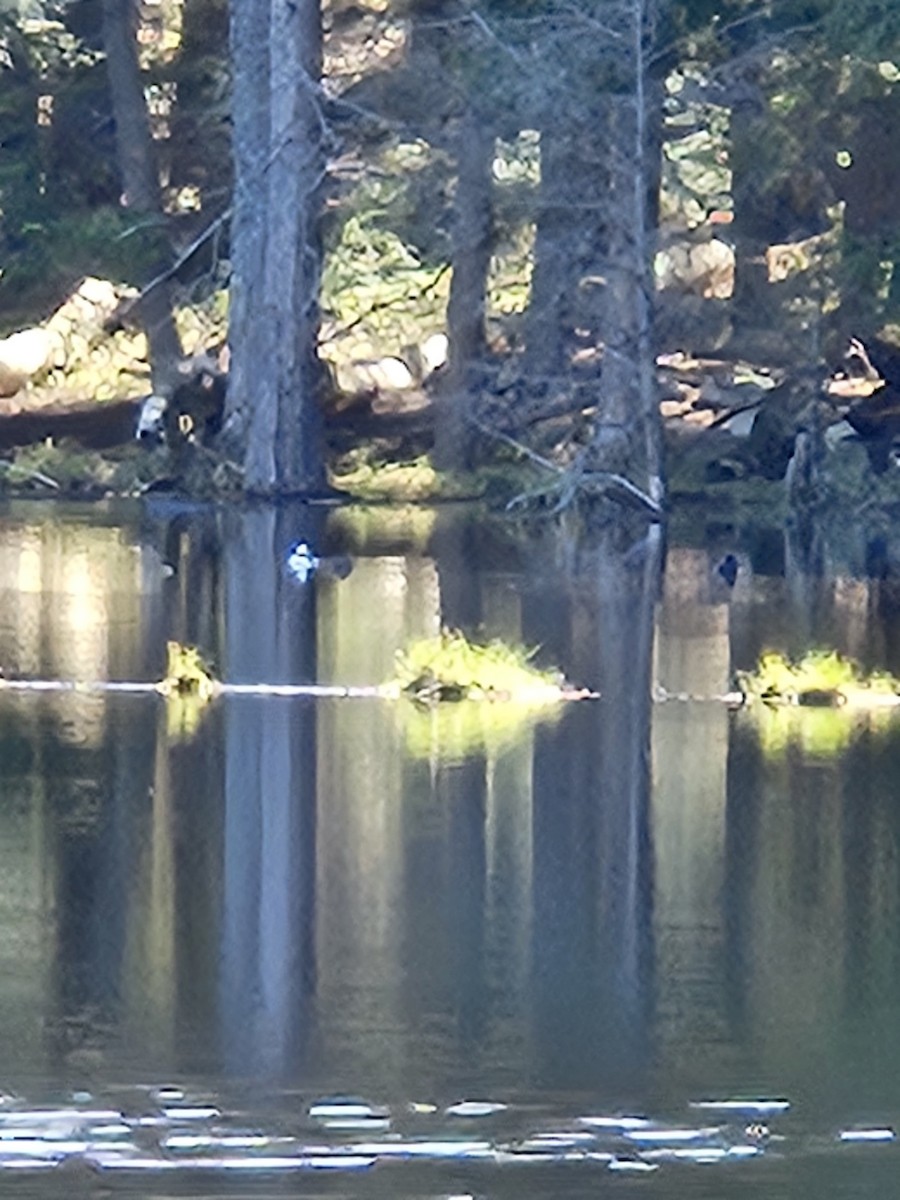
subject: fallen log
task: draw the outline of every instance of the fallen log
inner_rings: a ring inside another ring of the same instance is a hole
[[[119,401],[86,401],[75,404],[60,404],[20,409],[16,412],[0,414],[0,451],[42,443],[50,439],[55,442],[70,439],[91,450],[103,450],[126,444],[134,438],[139,413],[143,400],[139,398]]]

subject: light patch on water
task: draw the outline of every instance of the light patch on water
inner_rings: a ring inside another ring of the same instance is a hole
[[[431,1140],[417,1139],[399,1140],[377,1141],[355,1144],[347,1148],[350,1152],[361,1155],[371,1154],[387,1158],[463,1159],[489,1156],[494,1151],[489,1141]]]
[[[786,1112],[790,1107],[790,1101],[783,1099],[727,1099],[725,1100],[703,1100],[689,1102],[689,1108],[713,1111],[747,1113],[762,1115],[768,1115]]]
[[[893,1141],[897,1135],[891,1128],[879,1128],[853,1129],[840,1131],[839,1140],[843,1142],[886,1142]]]
[[[220,1110],[211,1106],[184,1106],[162,1108],[162,1114],[166,1120],[201,1121],[213,1120],[221,1116]]]
[[[334,1098],[313,1103],[309,1109],[309,1117],[316,1119],[328,1120],[335,1119],[366,1119],[371,1118],[382,1119],[389,1115],[387,1111],[360,1100]]]
[[[623,1172],[633,1172],[637,1173],[654,1171],[659,1169],[659,1164],[655,1163],[651,1163],[639,1160],[614,1158],[608,1164],[608,1169],[612,1171]]]
[[[625,1131],[625,1138],[644,1143],[665,1143],[670,1142],[679,1143],[704,1140],[716,1137],[721,1133],[721,1126],[698,1128],[660,1128],[630,1129]]]
[[[582,1116],[577,1119],[581,1124],[601,1130],[626,1131],[648,1127],[651,1123],[648,1119],[636,1116]]]
[[[323,1127],[332,1131],[357,1132],[367,1131],[374,1132],[387,1130],[390,1126],[390,1118],[373,1116],[363,1117],[345,1116],[341,1117],[319,1118]]]
[[[484,1118],[509,1111],[507,1104],[486,1100],[462,1100],[439,1112],[422,1105],[402,1105],[396,1112],[407,1115],[415,1134],[387,1133],[391,1111],[352,1096],[329,1097],[312,1103],[306,1112],[322,1127],[315,1143],[304,1140],[304,1117],[298,1114],[297,1129],[266,1133],[264,1129],[236,1125],[236,1115],[180,1093],[181,1100],[145,1113],[96,1106],[0,1109],[0,1171],[67,1169],[74,1163],[102,1172],[212,1172],[257,1173],[365,1170],[376,1164],[405,1161],[472,1162],[512,1171],[533,1165],[574,1169],[600,1165],[619,1173],[639,1173],[686,1164],[713,1165],[766,1157],[771,1144],[778,1142],[780,1157],[790,1150],[803,1154],[810,1137],[769,1133],[767,1125],[744,1125],[744,1118],[766,1114],[774,1118],[788,1107],[788,1100],[697,1100],[688,1107],[735,1114],[736,1120],[705,1126],[671,1125],[643,1116],[602,1114],[556,1119],[557,1127],[505,1129],[505,1138],[452,1136],[460,1127],[454,1117]],[[890,1126],[849,1126],[829,1136],[836,1143],[889,1143],[897,1137]],[[369,1136],[353,1141],[339,1134],[363,1128]],[[177,1089],[156,1089],[152,1099],[173,1095]],[[425,1124],[432,1125],[432,1137],[421,1132]]]
[[[449,1106],[445,1111],[448,1116],[471,1118],[483,1118],[506,1110],[508,1105],[501,1103],[486,1101],[462,1101]]]
[[[269,1137],[265,1135],[224,1134],[220,1135],[208,1134],[182,1134],[176,1133],[163,1138],[160,1144],[165,1150],[176,1151],[191,1151],[215,1149],[263,1149],[278,1143],[291,1140]]]

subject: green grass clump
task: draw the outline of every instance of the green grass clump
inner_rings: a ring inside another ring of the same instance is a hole
[[[218,683],[198,648],[170,640],[167,644],[167,660],[166,675],[158,687],[167,700],[167,729],[169,737],[174,741],[188,740],[196,733],[208,704],[218,691]]]
[[[559,701],[579,694],[567,688],[559,672],[538,670],[532,662],[535,651],[497,641],[476,645],[458,631],[444,631],[438,636],[417,641],[398,655],[396,673],[392,686],[416,703],[402,706],[399,711],[408,750],[413,757],[456,762],[477,753],[493,757],[528,735],[536,721],[555,717],[561,710]]]
[[[330,478],[333,486],[362,501],[397,503],[418,503],[446,500],[482,500],[500,504],[517,495],[533,484],[538,475],[528,465],[499,460],[468,471],[457,472],[437,471],[426,454],[405,462],[392,462],[364,451],[346,455],[332,467]]]
[[[795,662],[776,652],[763,653],[756,671],[738,673],[738,685],[746,699],[763,701],[751,707],[762,750],[768,758],[782,758],[791,746],[811,759],[830,759],[842,752],[863,729],[878,729],[900,702],[900,681],[883,672],[865,674],[859,665],[833,651],[815,650]]]
[[[830,704],[835,707],[851,704],[855,707],[879,707],[894,700],[900,701],[900,681],[886,673],[876,672],[866,675],[858,664],[834,651],[813,650],[795,662],[778,652],[763,653],[756,671],[738,673],[738,686],[745,696],[771,702],[826,707]]]
[[[443,631],[438,637],[419,640],[398,655],[395,681],[406,694],[421,700],[509,700],[538,705],[557,702],[563,695],[563,680],[557,672],[538,670],[531,662],[535,651],[496,640],[484,645],[472,643],[459,631]]]

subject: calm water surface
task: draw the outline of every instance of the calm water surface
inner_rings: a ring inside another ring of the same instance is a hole
[[[603,693],[515,736],[494,727],[466,751],[452,725],[389,702],[222,698],[196,723],[153,696],[0,695],[0,1086],[0,1175],[22,1195],[100,1188],[146,1195],[296,1194],[374,1197],[574,1197],[621,1192],[660,1197],[888,1197],[900,1194],[900,1146],[838,1141],[841,1130],[900,1125],[900,716],[857,721],[828,711],[760,722],[713,699],[767,645],[797,651],[822,643],[900,673],[900,607],[887,546],[870,545],[817,577],[803,571],[779,537],[706,549],[669,545],[626,548],[545,529],[525,543],[461,514],[204,510],[164,503],[139,510],[67,509],[21,504],[0,511],[0,665],[8,677],[153,680],[162,675],[167,637],[201,644],[228,681],[378,683],[390,675],[397,648],[446,624],[541,646],[540,658]],[[353,561],[351,574],[296,584],[282,567],[285,550],[299,536]],[[336,1129],[310,1115],[311,1104],[335,1095],[360,1097],[380,1111],[357,1129]],[[741,1097],[789,1099],[786,1114],[701,1110],[690,1103]],[[652,1120],[651,1141],[586,1124],[578,1118],[628,1114]],[[295,1167],[315,1152],[377,1158],[377,1143],[397,1154],[356,1172],[338,1159]],[[486,1117],[454,1116],[444,1110],[463,1099],[507,1106]],[[733,589],[715,569],[725,549],[739,558]],[[694,697],[650,704],[654,686]],[[652,1172],[609,1171],[609,1160],[656,1167]],[[397,1137],[414,1141],[416,1158],[400,1158]]]

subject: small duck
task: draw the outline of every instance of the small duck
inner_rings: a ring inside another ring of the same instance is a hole
[[[321,559],[313,553],[307,542],[301,541],[290,548],[286,560],[287,569],[298,582],[303,583],[308,581],[321,564]]]

